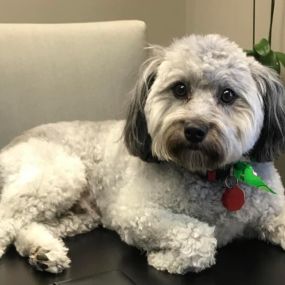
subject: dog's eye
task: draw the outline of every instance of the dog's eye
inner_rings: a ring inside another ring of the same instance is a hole
[[[221,94],[220,99],[224,104],[232,104],[235,100],[237,97],[236,93],[230,89],[224,89]]]
[[[183,99],[187,97],[188,93],[188,89],[185,83],[181,82],[177,82],[172,88],[172,91],[175,97],[181,99]]]

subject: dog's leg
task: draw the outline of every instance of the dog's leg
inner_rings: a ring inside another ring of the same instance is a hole
[[[0,159],[1,173],[4,178],[4,184],[2,189],[0,205],[0,256],[3,254],[7,246],[12,243],[19,229],[33,222],[41,222],[52,219],[70,209],[81,197],[87,186],[85,168],[81,160],[76,156],[68,154],[63,148],[54,144],[42,142],[39,148],[37,140],[26,143],[20,144],[2,153]]]
[[[279,215],[267,217],[266,219],[262,219],[257,228],[258,230],[259,237],[261,237],[261,239],[267,240],[275,244],[280,245],[285,251],[285,206]]]
[[[41,271],[45,271],[53,273],[58,273],[69,267],[70,261],[67,255],[68,250],[65,246],[62,240],[57,237],[51,233],[44,224],[39,224],[34,222],[29,225],[18,231],[15,241],[15,246],[20,255],[29,257],[29,263],[37,269]]]
[[[72,236],[83,233],[88,232],[97,227],[100,223],[100,217],[95,211],[82,213],[75,213],[72,211],[70,211],[65,214],[60,219],[49,221],[47,222],[46,227],[53,233],[57,236],[63,237]]]
[[[185,215],[173,213],[165,209],[155,208],[146,208],[132,207],[129,205],[125,207],[113,207],[107,216],[112,220],[104,222],[110,223],[112,228],[118,232],[123,240],[132,245],[140,247],[147,251],[147,256],[149,264],[160,270],[166,270],[171,273],[184,273],[187,271],[200,271],[214,264],[217,241],[214,235],[214,227],[210,227],[209,225],[198,220]]]
[[[60,237],[70,236],[90,231],[96,227],[99,223],[99,217],[95,211],[90,211],[82,213],[76,213],[72,211],[69,211],[58,219],[53,219],[45,224],[33,223],[18,231],[15,241],[16,248],[20,255],[29,257],[29,263],[37,269],[43,271],[47,271],[53,273],[58,273],[69,267],[70,260],[67,256],[68,249],[65,247],[63,242]]]

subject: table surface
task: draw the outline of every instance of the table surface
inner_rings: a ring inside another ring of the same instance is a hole
[[[238,240],[219,250],[216,259],[216,265],[198,274],[193,273],[189,273],[183,276],[169,274],[165,272],[158,271],[147,265],[146,259],[144,253],[122,242],[116,233],[110,231],[102,228],[99,228],[89,233],[66,239],[66,243],[70,249],[69,254],[72,260],[71,268],[61,274],[57,275],[35,271],[32,267],[28,265],[27,260],[19,256],[12,246],[0,261],[0,285],[40,285],[51,284],[65,280],[72,280],[96,274],[100,274],[110,271],[114,271],[125,274],[133,284],[144,285],[158,285],[162,284],[169,285],[189,284],[194,285],[234,285],[238,284],[247,285],[264,285],[285,285],[285,252],[280,248],[264,242],[256,240]],[[91,282],[90,284],[100,284]]]

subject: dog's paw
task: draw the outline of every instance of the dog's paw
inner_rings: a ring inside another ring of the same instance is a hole
[[[163,250],[155,252],[150,252],[148,255],[148,263],[152,266],[159,270],[166,271],[173,274],[184,274],[188,272],[199,272],[205,269],[210,267],[215,264],[215,252],[211,252],[205,255],[195,255],[189,256],[170,250]]]
[[[29,263],[33,266],[38,270],[42,271],[46,271],[52,273],[59,273],[68,268],[69,268],[71,262],[67,255],[67,250],[63,251],[53,250],[48,251],[42,248],[37,248],[29,257]]]
[[[158,251],[152,251],[148,253],[148,263],[152,266],[159,270],[167,271],[170,273],[179,274],[183,274],[190,271],[193,272],[199,272],[203,270],[212,266],[215,262],[215,255],[216,251],[217,241],[214,237],[204,237],[199,240],[191,239],[183,246],[181,248],[167,249],[162,249]]]

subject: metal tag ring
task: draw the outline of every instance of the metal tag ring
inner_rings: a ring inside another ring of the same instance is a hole
[[[225,181],[225,185],[227,188],[231,188],[238,184],[238,179],[234,176],[229,176],[227,177],[226,177]]]

